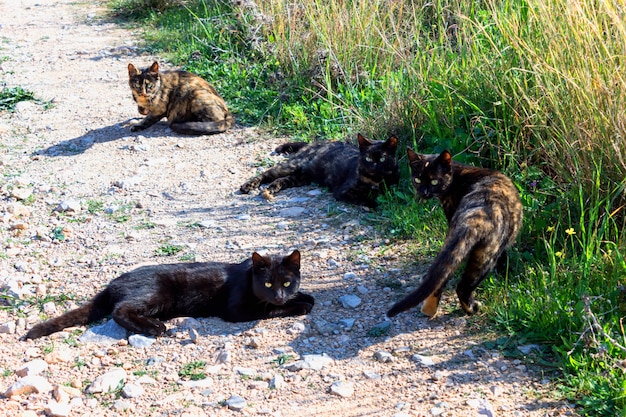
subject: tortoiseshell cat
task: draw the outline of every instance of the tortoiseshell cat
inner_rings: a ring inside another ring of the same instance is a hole
[[[124,274],[113,280],[89,302],[60,316],[36,325],[28,331],[22,340],[39,338],[72,326],[87,324],[111,315],[118,324],[132,332],[159,336],[167,329],[161,321],[181,316],[200,317],[219,317],[226,321],[240,322],[277,317],[283,317],[308,314],[314,305],[314,298],[298,291],[300,284],[300,253],[296,250],[286,257],[262,256],[254,252],[250,258],[238,264],[215,262],[202,262],[144,266]]]
[[[276,152],[292,154],[286,161],[280,163],[243,184],[240,188],[241,192],[247,194],[261,185],[269,183],[265,191],[270,196],[285,188],[296,187],[315,183],[329,188],[337,200],[372,207],[376,206],[376,198],[383,183],[387,186],[398,184],[399,172],[396,158],[397,138],[393,135],[386,141],[370,141],[358,133],[359,148],[347,143],[339,142],[318,142],[310,144],[302,142],[295,142],[284,144],[276,148]]]
[[[440,200],[449,225],[449,229],[442,249],[431,265],[418,288],[391,307],[387,313],[387,317],[392,317],[423,302],[421,310],[424,314],[431,317],[435,315],[443,289],[463,260],[467,259],[466,266],[456,290],[462,308],[469,314],[477,313],[479,305],[474,299],[473,292],[495,265],[500,257],[509,246],[513,244],[522,225],[523,209],[517,189],[510,179],[502,173],[488,169],[469,166],[453,161],[449,152],[445,151],[438,155],[424,155],[418,154],[407,148],[413,186],[420,197],[427,199],[435,197]]]
[[[165,117],[173,131],[181,134],[196,135],[222,133],[234,125],[234,119],[226,104],[212,85],[197,75],[181,70],[159,72],[159,64],[155,61],[149,68],[142,70],[137,69],[133,64],[128,64],[129,82],[133,97],[137,104],[139,113],[146,116],[142,121],[130,127],[132,131],[140,131],[153,125]]]

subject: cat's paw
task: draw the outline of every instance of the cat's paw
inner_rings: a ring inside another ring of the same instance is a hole
[[[480,309],[481,305],[478,301],[471,300],[470,303],[460,302],[461,306],[465,312],[469,315],[477,314]]]
[[[240,192],[244,194],[248,194],[253,190],[258,188],[260,181],[255,178],[255,179],[250,180],[243,184],[240,188]]]

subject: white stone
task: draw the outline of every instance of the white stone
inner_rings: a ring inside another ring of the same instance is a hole
[[[48,365],[46,361],[42,359],[35,359],[25,364],[23,368],[20,369],[15,372],[19,377],[32,376],[38,375],[42,372],[48,369]]]
[[[127,376],[126,372],[122,369],[117,369],[106,373],[96,378],[92,383],[87,389],[87,393],[104,393],[113,391],[119,388],[121,384],[125,383]]]
[[[46,378],[39,376],[27,376],[18,380],[10,386],[4,394],[5,397],[10,397],[16,395],[27,395],[31,393],[46,393],[52,390],[53,388]]]
[[[338,381],[333,383],[330,388],[330,392],[335,395],[339,396],[343,398],[349,398],[353,396],[355,388],[352,382]]]

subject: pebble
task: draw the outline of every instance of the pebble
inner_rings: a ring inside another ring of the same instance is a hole
[[[273,389],[281,389],[286,387],[287,385],[284,378],[281,374],[277,374],[272,377],[272,378],[269,383],[269,387]]]
[[[52,390],[52,386],[45,377],[37,376],[27,376],[17,380],[15,383],[14,383],[5,391],[4,396],[8,398],[15,395],[27,395],[31,393],[46,393]]]
[[[188,332],[190,339],[194,344],[198,343],[199,339],[199,335],[198,331],[194,328],[189,328]]]
[[[156,338],[151,336],[146,336],[138,334],[134,334],[130,336],[129,335],[128,340],[130,345],[136,348],[145,348],[150,346],[156,342]]]
[[[97,377],[91,384],[87,389],[87,393],[105,393],[116,390],[120,384],[126,381],[127,376],[126,372],[122,369],[116,369],[106,373]]]
[[[355,273],[351,272],[348,272],[344,274],[343,277],[344,280],[353,280],[357,278],[357,275]]]
[[[55,209],[55,211],[62,212],[79,212],[81,209],[81,205],[79,201],[71,199],[67,199],[69,200],[65,200],[61,201]]]
[[[339,396],[343,398],[349,398],[353,396],[355,388],[354,383],[350,382],[341,381],[337,381],[332,384],[330,388],[330,393]]]
[[[307,209],[303,207],[293,206],[295,207],[291,207],[280,210],[277,214],[278,216],[283,217],[297,217],[301,216],[307,212]]]
[[[366,370],[364,372],[363,370],[363,374],[367,379],[374,380],[379,380],[382,378],[381,375],[375,372]]]
[[[79,337],[79,341],[83,343],[94,343],[100,345],[105,345],[116,344],[121,339],[126,339],[128,331],[113,320],[109,320],[108,322],[102,325],[94,326],[88,329]]]
[[[429,357],[417,354],[415,354],[410,357],[412,361],[428,367],[434,365],[434,361]]]
[[[122,391],[122,395],[126,398],[134,398],[139,397],[144,394],[145,391],[144,388],[137,384],[127,384],[123,387]]]
[[[344,318],[339,321],[340,326],[344,328],[345,330],[349,331],[353,328],[355,321],[355,319],[353,318]]]
[[[240,411],[245,408],[247,404],[245,399],[240,396],[234,395],[227,399],[225,403],[227,407],[231,410],[236,411]]]
[[[71,405],[63,403],[58,403],[54,401],[50,401],[46,406],[45,410],[46,414],[50,417],[66,417],[70,415]]]
[[[349,294],[348,295],[344,295],[338,298],[343,307],[353,309],[357,307],[361,304],[361,298],[355,295]]]
[[[375,351],[374,357],[377,361],[385,363],[393,362],[395,359],[391,353],[384,351],[380,350],[376,352]]]
[[[30,361],[24,365],[24,367],[16,371],[15,374],[20,377],[33,376],[38,375],[44,371],[48,370],[48,364],[45,360],[41,359],[37,359]]]
[[[14,334],[16,331],[16,323],[13,321],[9,321],[0,325],[0,333],[9,334]]]
[[[518,346],[517,349],[524,354],[527,355],[533,350],[541,351],[541,347],[539,345],[535,344],[529,344],[527,345]]]
[[[14,188],[11,192],[11,197],[12,197],[18,200],[27,200],[32,194],[33,190],[30,188],[26,188],[16,187],[18,188]]]

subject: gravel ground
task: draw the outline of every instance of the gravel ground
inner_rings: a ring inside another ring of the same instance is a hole
[[[0,192],[0,287],[7,306],[0,310],[0,404],[5,416],[170,416],[274,415],[278,416],[577,416],[570,404],[552,399],[554,371],[533,364],[544,347],[533,345],[501,347],[502,339],[481,329],[484,318],[463,316],[452,293],[446,293],[440,317],[430,320],[412,312],[385,323],[384,311],[410,289],[427,259],[412,259],[417,242],[392,243],[373,228],[372,212],[335,202],[328,194],[311,186],[285,191],[273,202],[235,192],[268,159],[273,148],[289,139],[272,137],[255,128],[238,126],[226,134],[198,137],[178,137],[163,123],[139,134],[129,133],[128,122],[138,116],[127,83],[127,63],[148,66],[156,57],[139,54],[136,35],[102,19],[102,4],[93,0],[0,0],[0,82],[33,91],[40,102],[21,102],[14,113],[0,113],[0,168],[3,174]],[[286,254],[297,247],[303,254],[303,291],[315,295],[316,305],[309,316],[229,325],[217,319],[178,319],[168,322],[168,335],[157,339],[119,337],[111,343],[80,341],[81,327],[33,341],[18,342],[25,330],[43,317],[57,315],[90,297],[116,276],[141,264],[198,260],[241,261],[253,252]],[[44,302],[28,303],[36,295]]]

